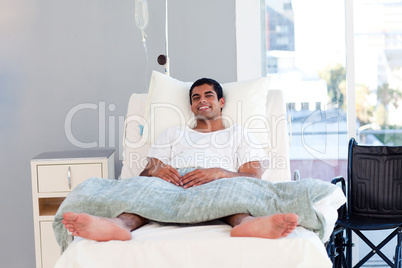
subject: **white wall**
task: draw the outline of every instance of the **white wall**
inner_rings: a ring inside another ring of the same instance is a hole
[[[239,81],[253,79],[261,77],[263,68],[265,73],[265,67],[262,66],[264,60],[262,60],[261,49],[262,44],[261,39],[261,19],[260,17],[261,13],[260,0],[236,0],[236,20],[237,68],[237,78]],[[264,13],[265,15],[265,1],[262,1]],[[264,48],[264,58],[265,56],[265,46]]]
[[[28,0],[1,0],[0,5],[0,157],[0,206],[1,220],[0,259],[1,267],[34,267],[34,251],[30,167],[29,162],[31,158],[43,151],[68,150],[76,148],[66,136],[63,123],[70,110],[78,105],[87,103],[98,106],[96,110],[87,109],[75,114],[72,123],[72,132],[75,138],[82,142],[100,142],[100,138],[105,137],[105,147],[118,147],[119,137],[119,121],[125,114],[128,98],[132,92],[146,92],[151,70],[164,71],[156,62],[157,55],[164,53],[164,0],[149,0],[150,22],[147,30],[149,61],[146,61],[139,30],[135,27],[134,14],[134,0],[80,0],[58,1]],[[182,80],[191,81],[203,76],[209,76],[223,83],[236,80],[236,55],[235,0],[215,0],[193,1],[169,0],[171,75]],[[115,118],[116,126],[110,126],[99,118],[99,111],[104,104],[104,118]],[[116,158],[116,171],[120,172],[121,162]],[[117,137],[109,143],[109,130]],[[114,105],[116,109],[108,109],[109,105]]]
[[[202,77],[210,77],[215,79],[220,82],[236,80],[236,37],[235,14],[235,0],[223,0],[215,1],[211,0],[203,1],[189,0],[191,1],[175,0],[169,0],[169,56],[171,61],[170,66],[171,75],[186,81],[193,81]]]

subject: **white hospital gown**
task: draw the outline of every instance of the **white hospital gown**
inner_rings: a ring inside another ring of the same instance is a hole
[[[263,169],[267,168],[268,157],[254,136],[238,125],[214,132],[204,133],[193,130],[187,126],[181,126],[169,128],[162,133],[151,147],[148,153],[148,158],[156,158],[163,162],[177,169],[184,168],[212,168],[217,167],[225,169],[229,171],[237,172],[240,166],[251,161],[260,161]]]

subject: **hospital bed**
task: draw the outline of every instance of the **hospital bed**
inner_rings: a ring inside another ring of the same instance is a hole
[[[177,268],[234,267],[292,267],[321,268],[332,267],[324,246],[331,233],[337,218],[337,209],[346,201],[340,189],[314,204],[314,209],[325,217],[326,231],[321,239],[316,233],[299,226],[287,238],[271,239],[230,237],[231,227],[218,220],[196,225],[169,225],[152,222],[132,232],[132,241],[120,241],[98,242],[76,237],[59,259],[55,267],[94,267],[98,268],[123,267],[173,267]],[[226,102],[223,111],[226,125],[239,124],[251,130],[267,152],[270,164],[268,169],[264,171],[262,179],[275,182],[291,180],[288,151],[289,147],[286,112],[283,91],[273,89],[273,82],[271,76],[249,81],[222,84]],[[160,73],[153,72],[148,94],[134,94],[130,97],[123,136],[124,158],[120,179],[138,176],[147,163],[146,158],[147,151],[158,135],[165,129],[171,126],[186,124],[190,125],[194,122],[189,106],[188,90],[191,83],[182,82]]]

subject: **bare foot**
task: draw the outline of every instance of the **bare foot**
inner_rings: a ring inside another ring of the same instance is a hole
[[[63,223],[67,229],[71,232],[73,236],[78,236],[89,239],[99,241],[121,240],[122,241],[130,240],[132,237],[130,232],[130,228],[125,225],[123,221],[117,218],[113,218],[113,219],[94,216],[88,214],[82,213],[78,213],[68,212],[63,214]]]
[[[288,236],[296,227],[298,223],[298,215],[291,213],[285,214],[276,214],[269,216],[258,217],[254,218],[255,217],[250,216],[246,218],[238,225],[233,228],[230,233],[232,237],[254,237],[267,238],[274,239]]]

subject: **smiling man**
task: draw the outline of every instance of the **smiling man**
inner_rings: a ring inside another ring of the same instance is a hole
[[[253,139],[246,130],[236,125],[226,128],[223,123],[222,112],[225,102],[220,84],[213,79],[203,78],[196,81],[191,87],[189,93],[191,109],[195,117],[196,123],[194,127],[182,126],[167,129],[155,142],[148,154],[148,164],[140,176],[158,177],[167,182],[186,189],[203,185],[224,178],[253,177],[261,180],[261,160],[267,156],[261,147],[250,146],[258,143],[254,140],[250,145],[245,141],[244,136]],[[74,235],[99,241],[118,240],[131,240],[131,231],[147,223],[147,219],[135,214],[124,213],[113,219],[98,217],[82,213],[76,213],[68,212],[63,215],[63,224]],[[232,226],[231,236],[239,236],[269,238],[276,238],[285,237],[294,230],[298,223],[298,216],[292,213],[282,214],[275,214],[270,216],[256,217],[244,213],[227,216],[223,220]]]
[[[194,83],[189,92],[190,98],[191,109],[197,120],[197,124],[194,129],[200,132],[211,132],[224,129],[223,122],[221,116],[221,111],[225,104],[225,100],[222,95],[222,91],[219,84],[214,85],[212,80],[208,79],[201,79]],[[209,82],[212,84],[207,84],[207,82]],[[206,84],[202,84],[201,83],[205,82]],[[217,88],[215,91],[215,86]],[[202,85],[197,86],[198,84]]]

